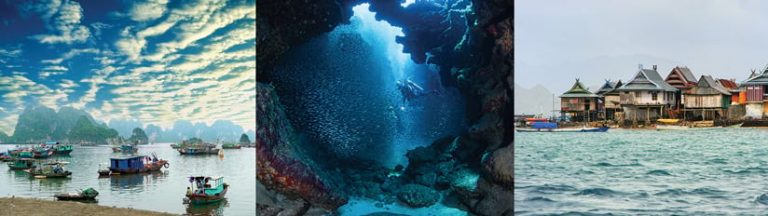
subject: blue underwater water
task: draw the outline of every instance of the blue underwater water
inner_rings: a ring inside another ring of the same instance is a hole
[[[272,84],[280,94],[280,101],[284,103],[291,122],[303,135],[305,143],[309,143],[310,148],[334,158],[357,160],[373,160],[387,167],[393,167],[398,164],[407,165],[405,153],[415,147],[428,145],[438,138],[459,134],[465,127],[464,101],[456,88],[442,88],[435,66],[412,63],[409,55],[402,52],[403,46],[395,42],[395,37],[402,34],[399,28],[391,26],[384,21],[375,21],[374,14],[368,10],[368,4],[362,4],[353,8],[354,14],[349,24],[337,26],[332,32],[313,39],[287,52],[283,61],[275,70]],[[397,87],[396,81],[407,79],[424,88],[429,93],[406,102]]]

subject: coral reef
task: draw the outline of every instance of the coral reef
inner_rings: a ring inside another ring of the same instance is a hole
[[[440,198],[440,194],[432,188],[421,185],[415,184],[409,184],[402,187],[397,194],[398,199],[403,202],[412,207],[416,208],[429,206],[435,204]]]
[[[346,199],[328,178],[326,174],[307,156],[300,147],[290,123],[285,116],[284,112],[272,87],[266,84],[257,83],[257,139],[256,143],[257,155],[257,180],[264,185],[267,189],[274,190],[291,198],[301,198],[316,206],[330,209],[334,209],[346,203]]]

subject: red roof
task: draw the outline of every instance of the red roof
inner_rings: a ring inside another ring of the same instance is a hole
[[[738,85],[733,81],[725,79],[718,79],[721,85],[727,89],[734,89],[738,88]]]

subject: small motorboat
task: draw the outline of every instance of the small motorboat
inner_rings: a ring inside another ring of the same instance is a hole
[[[34,167],[34,161],[33,159],[25,158],[19,158],[13,160],[8,163],[9,169],[14,170],[26,170]]]
[[[91,188],[87,188],[87,189],[80,191],[77,193],[58,193],[53,196],[58,200],[63,201],[95,201],[96,196],[100,195],[99,194],[95,189]]]
[[[228,184],[223,182],[223,177],[214,177],[198,176],[188,177],[191,185],[188,189],[186,196],[183,200],[183,204],[206,204],[219,202],[223,200],[225,195],[228,190],[229,186]]]
[[[660,123],[655,126],[656,130],[660,131],[663,130],[687,130],[691,128],[687,125],[683,125],[679,124],[679,119],[658,119],[657,122]]]

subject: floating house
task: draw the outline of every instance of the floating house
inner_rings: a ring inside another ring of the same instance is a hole
[[[692,111],[695,116],[700,116],[704,120],[713,120],[719,117],[727,116],[726,112],[731,103],[731,92],[710,76],[706,75],[700,78],[696,85],[686,92],[684,94],[685,103],[684,103],[686,111]]]
[[[645,120],[646,122],[663,117],[665,115],[664,111],[677,104],[676,94],[680,91],[666,82],[659,74],[656,70],[645,69],[639,64],[639,70],[631,80],[617,90],[620,95],[620,103],[623,110],[624,120],[631,120],[635,122],[639,120]]]
[[[696,86],[697,82],[696,78],[689,68],[682,66],[678,66],[673,68],[667,76],[665,82],[674,87],[680,90],[676,93],[675,97],[676,101],[674,108],[682,108],[685,101],[683,98],[683,93]],[[654,70],[656,70],[656,66],[654,64]]]
[[[768,67],[766,67],[761,74],[757,74],[753,73],[748,80],[741,84],[745,89],[746,94],[745,109],[746,112],[745,117],[749,118],[760,119],[768,112],[767,107],[768,109],[768,101],[765,100],[766,98],[765,90],[768,85]]]
[[[608,120],[616,120],[616,113],[621,112],[620,97],[620,93],[616,90],[623,85],[621,80],[613,82],[607,79],[605,83],[596,93],[599,97],[598,101],[599,115],[600,118]]]
[[[568,115],[572,121],[588,121],[597,119],[597,113],[598,109],[597,102],[599,96],[591,92],[583,86],[579,79],[576,79],[576,81],[572,88],[561,95],[561,115],[564,116]]]

